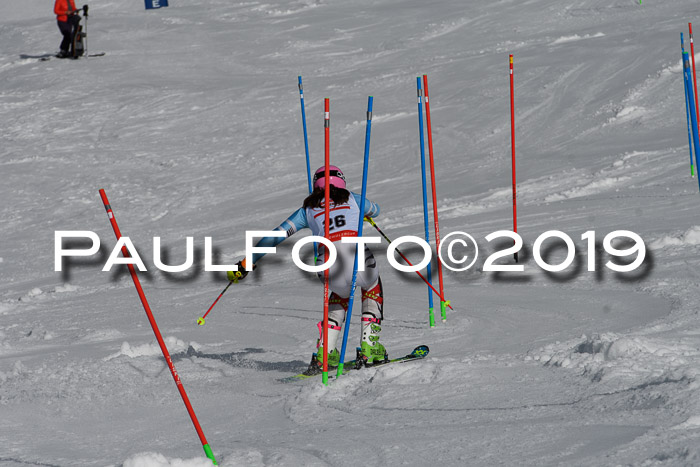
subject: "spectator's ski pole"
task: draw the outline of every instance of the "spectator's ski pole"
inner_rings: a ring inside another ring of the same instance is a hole
[[[362,237],[363,233],[363,222],[365,206],[369,156],[371,129],[373,102],[373,97],[369,96],[368,101],[366,131],[364,159],[360,210],[358,225],[358,237]],[[337,378],[343,374],[344,360],[346,351],[347,343],[356,287],[358,264],[361,255],[364,262],[364,249],[360,252],[360,248],[356,245],[352,283],[348,304],[348,309],[346,315],[343,338],[337,372]]]
[[[87,4],[83,6],[83,15],[85,18],[85,31],[83,35],[84,39],[84,54],[87,59],[88,55],[88,39],[87,34],[88,12],[88,6]]]
[[[214,455],[206,439],[186,393],[179,375],[175,368],[171,357],[160,332],[144,293],[133,264],[127,262],[127,266],[148,319],[175,383],[201,442],[206,455],[216,466],[217,464]],[[104,189],[100,189],[99,192],[111,224],[118,241],[122,238],[119,228]],[[126,246],[122,246],[122,253],[127,259],[130,255]]]
[[[444,296],[436,290],[434,286],[428,282],[426,278],[418,271],[415,271],[418,275],[438,296],[445,304],[445,306],[453,310],[449,300],[445,300]],[[392,242],[388,237],[379,227],[373,219],[369,217],[365,217],[365,220],[371,224],[389,244]],[[395,248],[396,251],[409,266],[414,266],[401,251],[397,248]]]
[[[422,187],[423,205],[424,221],[425,239],[428,244],[430,243],[430,237],[429,218],[427,192],[426,166],[425,155],[424,129],[423,122],[422,95],[421,78],[417,76],[418,111],[418,115],[420,142],[421,172],[422,176]],[[429,318],[429,325],[432,329],[435,327],[433,294],[431,290],[428,290]],[[430,262],[427,266],[427,279],[429,284],[432,285],[432,273]]]

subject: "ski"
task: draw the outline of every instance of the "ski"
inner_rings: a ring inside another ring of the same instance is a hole
[[[40,60],[44,59],[48,59],[52,57],[55,57],[55,54],[46,53],[48,54],[37,55],[21,54],[20,53],[19,58],[23,60],[32,59]]]
[[[38,61],[48,61],[53,59],[57,59],[60,58],[55,55],[47,55],[49,56],[33,57],[26,57],[29,58],[38,58]],[[82,56],[84,57],[101,57],[106,55],[106,52],[102,52],[98,53],[91,54],[85,55]],[[68,57],[61,59],[64,60],[76,60],[81,57]]]
[[[421,360],[428,356],[429,352],[429,347],[426,345],[419,345],[410,353],[404,356],[392,359],[381,363],[377,363],[367,368],[371,368],[398,363],[402,363],[412,361]],[[308,374],[307,371],[296,375],[280,379],[279,381],[285,383],[304,380],[323,374],[321,372],[312,374]],[[343,375],[364,367],[356,368],[356,360],[354,359],[344,363],[343,370]],[[329,375],[329,380],[336,377],[333,375]]]

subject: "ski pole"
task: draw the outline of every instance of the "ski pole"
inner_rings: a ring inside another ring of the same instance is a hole
[[[200,325],[204,325],[205,323],[205,318],[228,289],[231,285],[232,284],[237,282],[239,281],[235,280],[233,281],[229,281],[228,285],[226,286],[217,298],[202,317],[197,318],[197,324]],[[238,274],[241,271],[237,271]]]
[[[424,132],[422,104],[422,97],[421,78],[417,76],[418,113],[421,166],[422,191],[425,239],[428,244],[430,243],[430,235],[427,191],[426,168]],[[428,290],[429,320],[429,327],[435,328],[434,309],[434,304],[432,291]],[[428,282],[432,285],[432,269],[430,264],[427,265],[427,272]]]
[[[362,237],[363,231],[363,222],[366,198],[366,190],[368,173],[369,151],[370,146],[371,126],[373,102],[373,97],[369,96],[368,101],[366,130],[362,185],[360,208],[360,216],[358,228],[358,237]],[[364,257],[364,251],[360,252],[358,246],[356,245],[352,283],[348,306],[347,316],[345,322],[344,332],[337,372],[337,378],[343,374],[344,361],[346,350],[355,292],[356,290],[357,272],[360,253]]]
[[[85,44],[84,47],[84,54],[87,59],[88,55],[88,44],[87,33],[88,11],[88,6],[87,4],[83,6],[83,14],[85,18],[85,31],[83,35]]]
[[[418,275],[438,296],[445,304],[448,307],[452,310],[454,310],[451,305],[449,300],[445,300],[444,296],[438,292],[428,280],[418,271],[415,271]],[[369,222],[380,234],[388,243],[393,243],[388,237],[379,227],[373,219],[369,217],[365,217],[365,220]],[[399,249],[395,247],[395,250],[409,266],[414,266]]]
[[[163,339],[144,293],[133,264],[127,262],[127,266],[146,314],[162,353],[170,370],[172,376],[201,442],[206,455],[213,463],[214,465],[218,465],[213,454],[213,452],[206,439],[185,390],[179,375],[175,368],[171,357]],[[122,236],[104,189],[100,189],[99,192],[111,224],[118,241],[121,240]],[[131,256],[126,246],[122,246],[122,255],[127,258]]]

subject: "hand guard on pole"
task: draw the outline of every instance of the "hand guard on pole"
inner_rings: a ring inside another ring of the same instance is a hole
[[[227,278],[231,281],[235,283],[243,279],[248,275],[249,271],[246,271],[245,260],[240,260],[237,264],[238,271],[227,271]],[[257,266],[254,264],[252,269],[254,270]]]

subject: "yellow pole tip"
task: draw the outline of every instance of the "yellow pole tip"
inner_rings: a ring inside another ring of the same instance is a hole
[[[197,324],[200,325],[204,325],[205,323],[205,321],[203,317],[201,317],[197,319]]]

